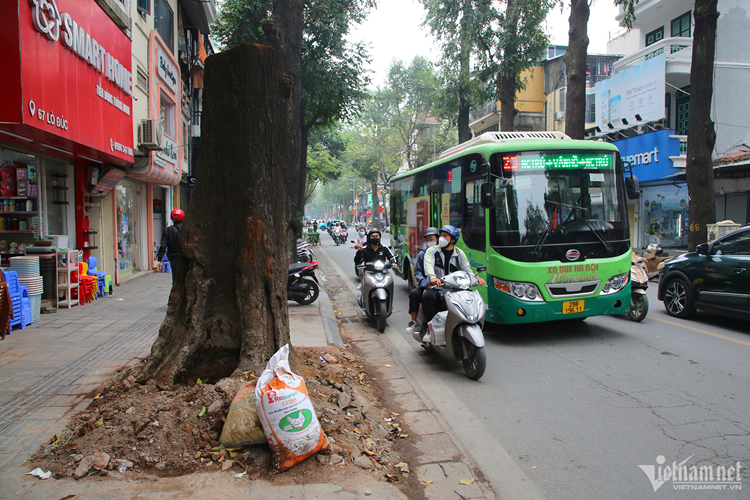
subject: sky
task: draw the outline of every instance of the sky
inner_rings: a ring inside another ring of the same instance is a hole
[[[377,0],[378,7],[370,13],[366,21],[354,29],[348,38],[352,41],[364,41],[370,44],[371,63],[370,67],[373,86],[382,86],[393,58],[409,62],[417,55],[422,55],[436,62],[440,55],[440,49],[429,34],[429,30],[420,26],[424,18],[424,9],[417,0]],[[620,28],[615,18],[618,12],[612,0],[593,0],[588,28],[590,41],[588,53],[606,53],[606,45],[611,33],[619,32]],[[550,12],[547,21],[547,31],[553,45],[567,45],[569,8],[562,12],[557,8]]]

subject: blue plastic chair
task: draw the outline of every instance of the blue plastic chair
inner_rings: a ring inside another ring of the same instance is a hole
[[[87,274],[97,278],[97,284],[99,296],[104,296],[107,288],[106,286],[107,278],[110,276],[106,273],[101,271],[97,271],[96,268],[98,261],[96,257],[90,256],[88,260],[88,270]],[[109,293],[111,295],[111,289]]]
[[[162,273],[172,273],[171,266],[167,257],[165,253],[162,262]]]

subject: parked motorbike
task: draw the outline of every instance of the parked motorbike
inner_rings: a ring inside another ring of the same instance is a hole
[[[457,271],[441,278],[442,286],[436,288],[448,309],[437,313],[431,322],[427,324],[421,305],[418,314],[419,330],[414,332],[413,337],[425,347],[434,351],[448,360],[461,361],[466,375],[473,380],[479,380],[486,370],[486,360],[485,343],[482,330],[485,320],[485,304],[479,292],[470,288],[480,285],[475,275],[462,271]],[[486,267],[479,267],[478,272],[484,271]]]
[[[631,301],[630,306],[627,312],[629,319],[636,322],[641,322],[648,314],[649,304],[646,292],[649,278],[645,260],[634,252],[631,253],[631,271],[630,275],[631,281]]]
[[[648,276],[651,279],[657,278],[661,270],[665,266],[665,261],[671,258],[663,256],[663,251],[662,247],[653,243],[649,245],[641,247],[643,251],[641,256],[644,260],[646,265]]]
[[[302,305],[308,305],[313,303],[318,298],[320,291],[319,284],[315,272],[320,264],[316,261],[311,262],[290,264],[288,272],[287,295],[288,300],[292,300]]]
[[[394,281],[390,271],[391,267],[390,264],[382,261],[376,261],[363,264],[360,266],[361,274],[362,291],[358,297],[358,301],[360,306],[365,312],[368,317],[375,320],[379,332],[383,333],[386,325],[386,319],[391,315],[394,290]]]
[[[303,263],[310,262],[314,259],[314,254],[312,250],[312,245],[302,240],[297,240],[297,258],[298,262]]]

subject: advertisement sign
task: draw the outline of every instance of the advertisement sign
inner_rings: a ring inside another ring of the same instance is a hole
[[[9,57],[0,86],[5,101],[0,107],[0,122],[8,124],[22,124],[105,153],[128,162],[133,162],[131,41],[114,23],[96,2],[69,0],[22,0],[18,2],[5,1],[0,13],[5,22],[1,40],[4,52],[14,52]]]
[[[612,142],[619,150],[623,161],[628,162],[632,165],[634,175],[642,182],[657,180],[675,173],[670,156],[680,156],[680,140],[674,136],[674,130],[664,129],[618,141]]]
[[[605,133],[611,130],[610,125],[615,129],[630,127],[637,123],[636,114],[641,117],[641,122],[648,122],[660,120],[665,117],[665,84],[666,56],[662,54],[595,84],[596,100],[596,124]]]

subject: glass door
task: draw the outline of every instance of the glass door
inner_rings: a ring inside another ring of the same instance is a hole
[[[123,180],[116,186],[116,207],[117,211],[116,218],[117,222],[116,233],[118,247],[119,277],[126,277],[142,269],[139,257],[140,206],[140,190],[136,184],[131,181]]]

